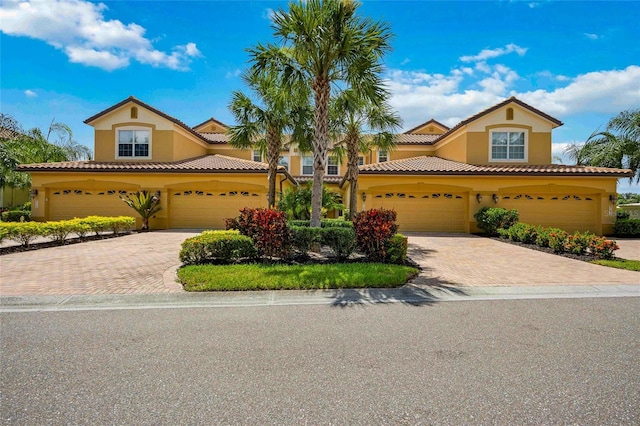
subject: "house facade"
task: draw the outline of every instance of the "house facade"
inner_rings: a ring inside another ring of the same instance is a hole
[[[476,232],[477,228],[473,216],[483,205],[518,209],[522,222],[604,234],[611,233],[616,216],[615,200],[617,179],[630,176],[630,170],[552,164],[552,130],[561,125],[560,121],[515,98],[510,98],[449,128],[436,120],[430,120],[398,136],[396,148],[391,152],[373,151],[361,153],[358,194],[351,194],[345,180],[346,162],[333,157],[328,160],[325,183],[341,194],[345,203],[353,196],[357,198],[358,210],[383,207],[396,210],[401,231]],[[224,228],[224,218],[235,217],[242,207],[267,207],[268,168],[257,151],[232,148],[228,143],[227,126],[213,118],[192,127],[131,96],[84,121],[95,128],[95,160],[24,165],[19,168],[32,174],[32,217],[37,220],[57,220],[90,215],[130,215],[131,211],[118,196],[140,190],[152,191],[160,197],[162,209],[150,223],[153,228]],[[282,153],[276,185],[279,191],[312,179],[313,171],[312,154],[299,151],[295,143],[290,143]]]

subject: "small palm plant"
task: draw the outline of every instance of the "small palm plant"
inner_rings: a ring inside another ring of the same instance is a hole
[[[141,230],[149,230],[149,219],[161,210],[159,197],[144,190],[131,194],[130,194],[125,197],[120,196],[120,199],[137,212],[142,217],[142,225]]]

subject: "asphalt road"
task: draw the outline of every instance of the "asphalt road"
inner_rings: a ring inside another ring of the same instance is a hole
[[[1,423],[26,425],[81,424],[441,424],[640,424],[640,297],[621,298],[447,302],[417,306],[402,304],[335,306],[294,306],[160,309],[2,313],[1,318]]]

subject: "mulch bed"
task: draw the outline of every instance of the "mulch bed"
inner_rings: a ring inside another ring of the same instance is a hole
[[[488,237],[488,238],[505,243],[543,252],[555,255],[573,259],[587,262],[591,262],[598,259],[597,257],[590,255],[578,255],[570,253],[563,252],[559,253],[554,252],[553,249],[546,247],[541,247],[535,244],[527,244],[520,242],[516,242],[512,240],[498,237]]]

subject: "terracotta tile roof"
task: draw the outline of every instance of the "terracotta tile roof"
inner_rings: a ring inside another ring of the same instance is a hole
[[[228,143],[230,138],[229,137],[226,133],[217,133],[209,132],[203,133],[205,132],[199,132],[199,135],[206,139],[208,143],[213,144],[226,144]]]
[[[441,136],[437,134],[409,134],[405,133],[396,135],[396,143],[404,145],[418,145],[422,144],[427,145],[433,145]]]
[[[202,141],[207,143],[210,142],[185,123],[153,107],[132,96],[131,96],[118,103],[84,120],[84,123],[89,124],[99,118],[113,111],[130,102],[134,103],[146,109],[147,109],[179,126],[193,135]]]
[[[257,162],[221,155],[215,154],[171,162],[124,161],[119,162],[74,161],[70,162],[43,163],[20,165],[18,169],[25,172],[52,171],[78,171],[101,172],[159,172],[163,173],[172,172],[184,173],[197,172],[207,173],[230,172],[266,173],[269,166],[265,163]]]
[[[406,134],[411,134],[415,131],[429,124],[435,124],[445,129],[445,130],[449,130],[449,127],[441,123],[434,119],[430,119],[430,120],[420,124],[405,132],[403,133]]]
[[[216,119],[212,117],[197,125],[193,126],[193,129],[195,129],[204,125],[210,122],[213,122],[220,126],[225,128],[227,129],[230,127],[229,126]]]
[[[342,176],[335,176],[333,175],[329,176],[325,174],[323,181],[325,183],[336,184],[340,184],[343,178]],[[295,181],[299,183],[300,184],[302,184],[313,181],[313,176],[306,175],[304,176],[294,176]]]
[[[586,166],[550,165],[475,165],[448,160],[433,156],[420,156],[410,158],[366,165],[359,167],[361,174],[407,174],[430,175],[529,175],[552,176],[601,176],[632,177],[632,170]]]

